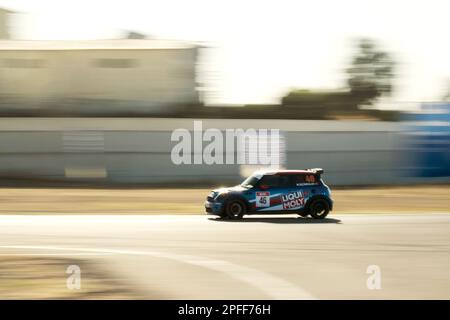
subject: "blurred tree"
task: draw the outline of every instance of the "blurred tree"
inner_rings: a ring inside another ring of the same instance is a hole
[[[358,105],[371,103],[377,98],[383,95],[389,95],[392,91],[392,80],[394,76],[394,63],[388,53],[378,49],[373,40],[364,38],[359,40],[357,46],[357,53],[353,59],[351,67],[347,69],[348,77],[348,84],[351,94],[356,101]]]

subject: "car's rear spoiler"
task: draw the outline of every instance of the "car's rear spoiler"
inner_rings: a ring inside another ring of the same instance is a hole
[[[324,172],[325,171],[321,168],[309,168],[311,169],[306,169],[306,171],[310,171],[314,173],[315,174],[323,174]]]

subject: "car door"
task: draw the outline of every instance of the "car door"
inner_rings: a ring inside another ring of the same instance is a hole
[[[264,175],[259,182],[255,192],[255,211],[259,211],[263,212],[268,211],[282,211],[283,209],[281,202],[282,195],[287,191],[287,186],[288,176],[272,175]]]
[[[307,197],[309,193],[307,189],[308,185],[307,181],[305,174],[291,174],[289,177],[289,185],[287,189],[284,193],[282,197],[282,206],[284,211],[294,211],[302,209],[306,205]]]

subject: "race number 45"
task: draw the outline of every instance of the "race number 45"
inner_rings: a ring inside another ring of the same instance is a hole
[[[256,192],[256,207],[269,207],[270,205],[270,192]]]

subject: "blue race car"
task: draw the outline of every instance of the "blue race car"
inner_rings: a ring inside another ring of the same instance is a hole
[[[245,180],[240,185],[228,188],[223,188],[214,190],[209,194],[205,203],[205,207],[207,214],[217,215],[223,218],[236,219],[240,219],[246,214],[264,214],[295,213],[307,218],[309,214],[312,218],[319,219],[324,219],[333,208],[330,189],[322,180],[323,169],[317,168],[316,169],[296,170],[284,170],[256,172]]]

